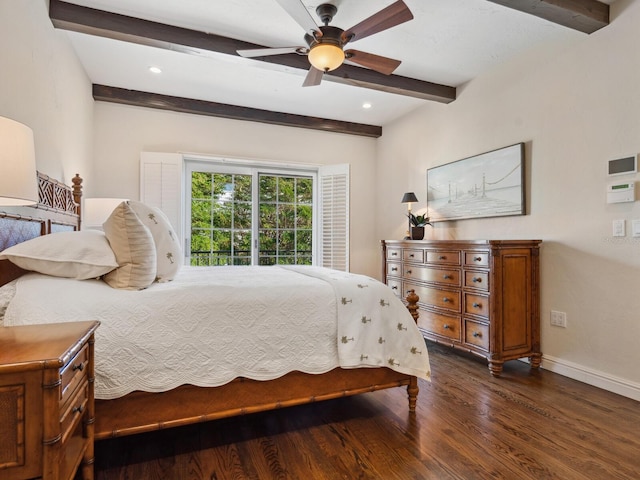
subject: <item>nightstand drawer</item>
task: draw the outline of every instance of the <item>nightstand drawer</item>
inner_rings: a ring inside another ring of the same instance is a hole
[[[487,272],[483,272],[465,271],[464,278],[464,287],[477,289],[487,291],[489,290],[489,276]]]
[[[436,250],[430,250],[426,252],[426,263],[434,264],[453,265],[460,265],[460,251]]]
[[[407,279],[413,279],[418,281],[422,281],[441,284],[445,285],[460,286],[460,273],[459,269],[445,269],[412,265],[404,265],[403,270],[403,277]]]
[[[489,298],[486,296],[477,295],[465,293],[465,306],[464,310],[466,314],[478,315],[483,317],[488,318],[489,314]]]
[[[61,405],[65,403],[69,397],[75,390],[77,386],[82,380],[86,378],[86,371],[88,364],[88,348],[86,344],[82,349],[63,369],[61,373]]]
[[[62,442],[65,443],[68,437],[75,428],[77,424],[82,418],[84,413],[87,408],[88,396],[88,382],[85,381],[78,390],[76,396],[68,403],[60,413],[60,429],[62,437]]]

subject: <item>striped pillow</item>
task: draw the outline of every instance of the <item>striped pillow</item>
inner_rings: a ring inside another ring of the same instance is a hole
[[[103,225],[104,232],[114,253],[119,267],[105,275],[103,279],[113,288],[132,290],[138,290],[146,288],[153,282],[156,276],[156,250],[152,235],[148,229],[140,220],[127,202],[122,202],[111,214]]]

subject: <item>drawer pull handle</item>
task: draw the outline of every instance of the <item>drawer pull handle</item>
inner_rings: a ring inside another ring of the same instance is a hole
[[[84,364],[82,363],[75,365],[72,368],[73,371],[80,370],[78,371],[82,372],[84,368]]]
[[[450,328],[451,327],[447,324],[444,324],[443,327],[445,330],[449,330]]]
[[[482,261],[482,257],[474,257],[474,259],[473,260],[477,262],[478,262]]]
[[[447,280],[452,279],[452,276],[450,275],[445,274],[443,277],[444,280]]]
[[[393,291],[394,290],[396,290],[399,288],[397,287],[399,286],[395,285],[391,287]]]
[[[442,255],[438,257],[438,260],[446,260],[447,257],[443,255]]]
[[[414,258],[414,254],[409,254],[409,256],[410,258]]]
[[[477,337],[482,337],[482,334],[479,332],[473,332],[472,336],[473,334],[473,337],[479,338]]]
[[[478,277],[474,277],[472,280],[473,283],[480,283],[482,282],[482,278]]]
[[[452,301],[447,297],[443,297],[443,302],[445,303],[449,303]]]
[[[412,273],[412,270],[407,270],[406,274],[407,273],[409,275],[413,274]]]
[[[397,267],[392,267],[391,270],[392,271],[394,272],[398,270]]]
[[[472,305],[474,308],[481,308],[482,305],[479,303],[474,302]]]
[[[72,413],[82,413],[84,410],[84,406],[82,405],[75,407],[72,409]]]
[[[396,252],[391,252],[391,256],[396,256],[399,254]]]

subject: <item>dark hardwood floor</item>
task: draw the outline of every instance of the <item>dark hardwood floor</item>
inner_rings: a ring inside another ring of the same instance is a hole
[[[502,378],[492,378],[484,362],[458,354],[446,348],[429,344],[433,383],[421,382],[416,415],[408,414],[405,390],[400,388],[174,429],[98,442],[96,446],[96,480],[189,479],[439,479],[532,479],[593,480],[640,479],[640,403],[546,371],[532,372],[522,362],[506,362]]]

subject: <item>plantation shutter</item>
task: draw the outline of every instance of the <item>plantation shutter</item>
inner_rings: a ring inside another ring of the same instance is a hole
[[[331,268],[344,271],[349,271],[349,164],[324,166],[319,169],[319,180],[320,190],[319,194],[320,204],[320,237],[319,246],[320,266]]]
[[[159,208],[168,218],[180,240],[180,244],[184,246],[182,226],[182,168],[183,158],[181,154],[152,152],[141,152],[140,165],[140,201],[150,206]]]

